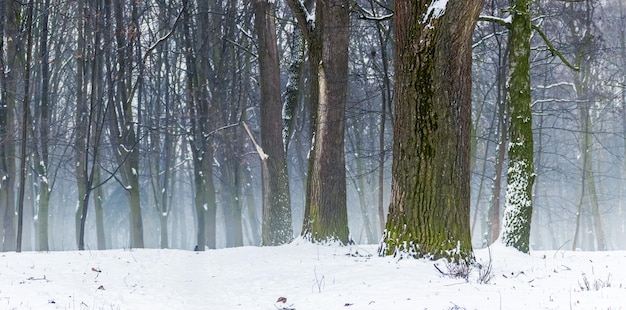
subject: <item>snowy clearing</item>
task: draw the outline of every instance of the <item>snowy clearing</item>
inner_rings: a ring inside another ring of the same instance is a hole
[[[446,277],[435,268],[434,263],[444,272],[449,271],[444,261],[437,262],[376,256],[376,246],[319,246],[300,241],[278,247],[248,247],[195,252],[176,250],[121,250],[41,253],[33,252],[0,254],[0,309],[297,309],[529,309],[618,309],[626,307],[626,273],[621,265],[626,259],[626,251],[592,252],[546,251],[524,255],[498,245],[491,247],[492,277],[488,284],[478,284],[479,269],[474,265],[468,280]],[[489,250],[476,250],[477,259],[486,269],[489,261]]]

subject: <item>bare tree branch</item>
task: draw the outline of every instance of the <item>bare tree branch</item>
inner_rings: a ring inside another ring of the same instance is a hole
[[[554,46],[540,28],[534,24],[532,24],[532,29],[536,31],[539,34],[546,44],[548,48],[552,53],[552,54],[557,56],[566,66],[573,70],[577,72],[580,71],[580,66],[575,66],[568,61],[559,50],[554,47]]]

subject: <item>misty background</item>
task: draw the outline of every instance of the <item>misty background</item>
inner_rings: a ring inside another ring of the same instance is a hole
[[[134,119],[138,157],[137,173],[145,247],[162,248],[165,228],[168,247],[192,250],[196,245],[195,187],[192,154],[193,132],[192,112],[186,103],[188,37],[195,38],[194,52],[208,59],[213,76],[206,88],[213,104],[209,114],[216,127],[210,138],[215,153],[211,164],[217,203],[216,248],[238,246],[237,230],[241,230],[243,245],[259,245],[261,229],[261,170],[258,154],[239,122],[245,121],[259,139],[259,80],[251,1],[233,0],[211,0],[204,15],[193,5],[189,16],[180,17],[181,1],[144,1],[124,6],[120,20],[101,18],[111,1],[86,2],[81,13],[77,1],[46,0],[36,3],[31,25],[33,38],[47,37],[46,45],[38,38],[27,45],[27,19],[22,13],[9,14],[18,7],[9,0],[5,36],[5,57],[13,56],[15,67],[29,67],[31,83],[24,92],[24,70],[4,74],[10,90],[2,99],[19,103],[0,112],[11,114],[0,144],[21,147],[20,133],[31,129],[34,138],[27,141],[24,234],[23,250],[38,249],[42,175],[38,167],[44,138],[49,147],[44,182],[51,185],[49,201],[49,245],[51,250],[76,250],[76,221],[79,192],[76,173],[77,159],[76,138],[84,129],[78,125],[79,101],[91,102],[90,107],[106,107],[108,99],[122,95],[91,85],[115,83],[112,72],[121,68],[113,30],[123,24],[129,44],[127,84],[136,89],[130,101],[130,114]],[[540,0],[533,4],[533,21],[568,61],[581,68],[578,72],[567,67],[559,57],[551,53],[538,33],[533,34],[531,69],[536,172],[531,240],[532,249],[560,249],[607,250],[626,249],[625,231],[626,155],[626,5],[620,0],[567,2]],[[390,188],[393,81],[393,31],[388,9],[394,6],[391,0],[356,0],[359,5],[382,17],[379,21],[363,19],[357,9],[351,16],[350,81],[346,119],[346,157],[349,225],[352,239],[358,243],[378,243],[382,234],[378,208],[387,208]],[[474,35],[471,229],[474,247],[485,247],[504,203],[507,113],[505,93],[507,72],[507,28],[492,22],[479,21]],[[100,181],[91,196],[85,230],[85,248],[97,249],[95,200],[101,202],[106,248],[129,248],[129,201],[120,168],[125,162],[116,155],[124,151],[108,121],[125,117],[105,109],[101,110],[102,122],[98,143],[84,148],[101,172]],[[293,65],[303,55],[302,42],[293,15],[282,1],[276,1],[277,35],[281,56],[281,82],[286,92],[290,75],[299,76],[299,104],[292,120],[294,130],[286,135],[294,234],[299,235],[302,224],[309,140],[305,82],[308,69],[292,72]],[[42,61],[49,63],[48,118],[44,124],[42,116]],[[487,2],[482,15],[506,17],[508,1],[493,0]],[[30,100],[30,129],[21,128],[21,104],[27,96]],[[167,36],[166,40],[147,53],[154,43]],[[49,17],[48,28],[43,27],[43,16]],[[21,157],[8,157],[18,166]],[[79,83],[86,91],[80,96]],[[8,191],[17,193],[18,185]],[[45,136],[41,128],[50,129]]]

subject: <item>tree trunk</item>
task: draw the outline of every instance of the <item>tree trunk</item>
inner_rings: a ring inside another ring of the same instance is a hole
[[[366,233],[367,243],[375,243],[379,241],[378,238],[374,238],[374,234],[370,220],[370,215],[368,210],[367,201],[365,196],[365,192],[368,191],[365,187],[365,176],[367,172],[364,166],[359,147],[363,147],[362,134],[359,130],[355,130],[353,137],[349,135],[348,139],[351,148],[355,151],[354,160],[356,168],[355,173],[349,176],[350,181],[352,182],[359,198],[359,206],[363,221],[363,229]],[[348,127],[357,128],[356,124],[352,124]],[[359,236],[356,241],[362,243],[360,236]]]
[[[505,245],[513,247],[524,253],[528,253],[530,249],[530,231],[532,215],[532,189],[534,178],[532,117],[531,109],[530,72],[530,35],[531,29],[530,0],[516,0],[515,2],[510,33],[509,72],[510,72],[508,95],[509,114],[510,119],[507,180],[506,201],[503,222],[502,240]]]
[[[48,40],[49,33],[48,28],[48,24],[49,8],[49,0],[45,0],[42,6],[44,8],[41,13],[41,26],[40,49],[39,54],[41,58],[41,98],[37,110],[36,117],[39,125],[38,148],[34,152],[34,164],[36,173],[38,177],[39,193],[37,218],[38,230],[38,251],[49,251],[48,229],[49,209],[51,187],[48,178],[49,156],[49,137],[50,139],[49,106],[49,78],[50,74],[49,65]],[[37,137],[33,129],[33,138],[36,139]]]
[[[395,75],[395,111],[391,201],[384,239],[379,252],[383,255],[392,255],[422,257],[433,259],[445,257],[457,262],[473,260],[469,221],[470,215],[470,152],[472,35],[476,21],[482,7],[482,1],[471,0],[448,2],[444,8],[438,7],[439,1],[427,1],[426,5],[409,0],[395,0],[395,36],[396,40]]]
[[[606,243],[596,189],[593,164],[594,148],[593,124],[591,115],[593,106],[596,101],[593,92],[593,61],[596,57],[597,46],[595,36],[595,27],[592,23],[593,13],[593,3],[585,0],[582,4],[583,11],[576,10],[574,4],[567,4],[568,12],[571,17],[568,21],[569,30],[573,38],[579,71],[575,73],[574,82],[580,116],[582,137],[581,142],[581,158],[583,162],[582,179],[583,184],[581,195],[585,195],[585,189],[587,189],[595,239],[596,250],[606,251]],[[578,217],[583,206],[582,204],[579,208]],[[573,246],[577,243],[574,239]]]
[[[102,186],[98,186],[94,191],[94,208],[95,212],[96,226],[97,246],[98,250],[103,250],[107,249],[106,245],[106,241],[104,225],[104,210],[103,206],[104,192]],[[99,167],[95,169],[93,178],[94,180],[94,184],[101,184],[101,171]]]
[[[622,83],[626,86],[626,23],[624,22],[626,19],[626,11],[622,1],[618,1],[620,21],[621,21],[620,30],[618,39],[619,43],[619,47],[621,51],[620,56],[620,62],[622,70]],[[626,87],[621,87],[621,101],[620,108],[621,106],[622,125],[621,132],[623,139],[623,148],[621,174],[622,179],[626,179]],[[621,182],[618,206],[618,214],[620,219],[618,227],[615,227],[615,235],[622,235],[626,233],[626,218],[622,215],[625,213],[626,195],[626,182]],[[622,247],[626,246],[624,238],[621,238],[619,246]]]
[[[18,30],[22,21],[17,19],[21,16],[20,9],[21,3],[14,1],[1,1],[0,6],[0,19],[2,19],[2,28],[4,35],[3,44],[6,51],[6,62],[4,62],[2,67],[4,71],[3,77],[2,96],[5,104],[0,105],[0,124],[3,143],[0,144],[0,148],[3,174],[0,182],[3,183],[0,189],[3,200],[7,204],[2,204],[0,212],[4,214],[3,223],[2,222],[4,232],[3,247],[3,251],[12,251],[16,249],[16,237],[15,208],[16,204],[15,190],[17,174],[16,163],[16,149],[15,142],[16,138],[15,115],[15,108],[17,89],[17,81],[21,66],[19,62],[20,57],[17,56],[18,46]],[[5,38],[13,38],[10,40]]]
[[[241,178],[244,179],[246,184],[243,189],[245,191],[246,205],[248,211],[247,216],[249,222],[250,230],[250,239],[253,246],[262,245],[262,232],[261,223],[257,215],[257,207],[256,203],[257,199],[254,194],[254,188],[249,184],[253,184],[253,175],[245,171],[241,171]]]
[[[291,218],[291,206],[287,165],[282,133],[282,112],[279,60],[276,36],[274,1],[264,0],[255,0],[253,4],[255,15],[255,27],[258,38],[258,55],[260,78],[260,91],[261,99],[260,103],[261,121],[261,146],[266,157],[261,159],[267,167],[263,172],[263,212],[262,245],[278,245],[290,242],[293,237],[293,232]]]
[[[349,0],[334,0],[332,1],[320,1],[316,4],[317,28],[320,33],[321,43],[321,62],[310,64],[317,73],[319,97],[315,109],[312,148],[309,163],[309,172],[307,186],[307,205],[305,209],[303,228],[303,235],[315,242],[323,242],[335,240],[345,244],[349,241],[346,194],[346,179],[344,145],[344,128],[348,81],[349,8]]]
[[[33,7],[34,5],[32,0],[28,2],[26,28],[27,41],[26,48],[26,60],[24,64],[24,90],[22,112],[22,118],[20,150],[21,157],[20,162],[20,181],[18,205],[17,237],[16,252],[22,252],[22,247],[23,224],[24,216],[24,205],[26,186],[26,162],[28,161],[28,157],[26,153],[26,146],[28,135],[30,107],[30,100],[31,96],[30,91],[30,65],[32,61],[32,33]]]
[[[494,178],[494,184],[492,194],[492,199],[491,212],[489,215],[491,226],[489,229],[489,244],[495,242],[500,235],[501,223],[501,194],[503,171],[507,149],[507,139],[509,122],[507,116],[506,85],[508,54],[510,51],[510,44],[507,43],[505,49],[499,58],[500,62],[498,67],[497,88],[498,118],[498,131],[499,133],[497,151],[497,155]]]
[[[115,32],[117,64],[117,71],[115,75],[116,89],[116,101],[114,107],[108,107],[114,112],[115,118],[110,127],[113,144],[123,184],[126,191],[130,211],[129,226],[131,248],[144,248],[143,227],[141,209],[139,179],[139,159],[138,140],[136,130],[137,128],[133,111],[133,95],[131,91],[132,73],[133,51],[134,41],[139,39],[135,28],[137,24],[135,13],[129,26],[124,24],[124,2],[120,0],[113,0],[113,10],[116,27]],[[130,3],[134,6],[138,5],[134,2]]]
[[[385,149],[385,140],[387,118],[387,114],[392,112],[391,109],[387,109],[387,106],[391,106],[392,97],[391,93],[392,89],[389,66],[389,58],[387,50],[391,30],[388,29],[383,31],[383,27],[381,23],[377,23],[377,31],[379,40],[382,65],[383,65],[383,90],[381,93],[382,100],[381,105],[380,130],[379,139],[379,150],[378,191],[378,211],[379,227],[381,235],[385,228],[384,196],[385,190],[384,182],[385,164],[387,153]]]
[[[85,22],[84,13],[85,9],[83,0],[78,0],[77,7],[78,14],[77,18],[78,24],[77,23],[78,42],[76,54],[76,131],[74,139],[74,147],[76,174],[77,192],[78,196],[75,217],[76,245],[79,246],[81,237],[81,222],[83,210],[87,206],[83,205],[85,196],[87,192],[87,160],[86,155],[87,151],[87,141],[88,111],[85,96],[84,80],[86,76],[84,55],[86,54],[85,45]]]
[[[215,190],[212,167],[214,159],[214,150],[212,144],[212,138],[210,134],[213,119],[209,118],[210,108],[209,96],[202,85],[206,85],[208,79],[205,56],[200,56],[199,52],[203,48],[194,46],[194,41],[191,35],[192,20],[190,12],[191,8],[186,5],[184,21],[184,42],[187,52],[186,56],[187,72],[187,105],[190,112],[191,132],[189,137],[189,144],[192,151],[193,163],[193,177],[195,186],[194,209],[196,216],[196,245],[199,251],[205,250],[205,245],[211,248],[216,248],[216,233],[215,229],[216,213],[216,207]],[[200,27],[207,28],[209,24],[207,15],[209,10],[206,2],[199,1],[200,21]],[[209,40],[208,33],[205,38],[203,33],[202,41]]]

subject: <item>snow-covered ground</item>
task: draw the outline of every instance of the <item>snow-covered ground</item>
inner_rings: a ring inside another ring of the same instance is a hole
[[[0,309],[294,309],[298,310],[313,309],[521,309],[626,309],[626,252],[589,252],[545,251],[524,255],[498,245],[476,252],[477,260],[487,269],[491,252],[492,264],[491,281],[479,284],[479,268],[473,267],[468,280],[445,277],[434,265],[448,273],[446,263],[376,256],[376,246],[317,246],[299,240],[289,245],[277,247],[248,247],[195,252],[175,250],[122,250],[42,253],[32,252],[0,254]]]

